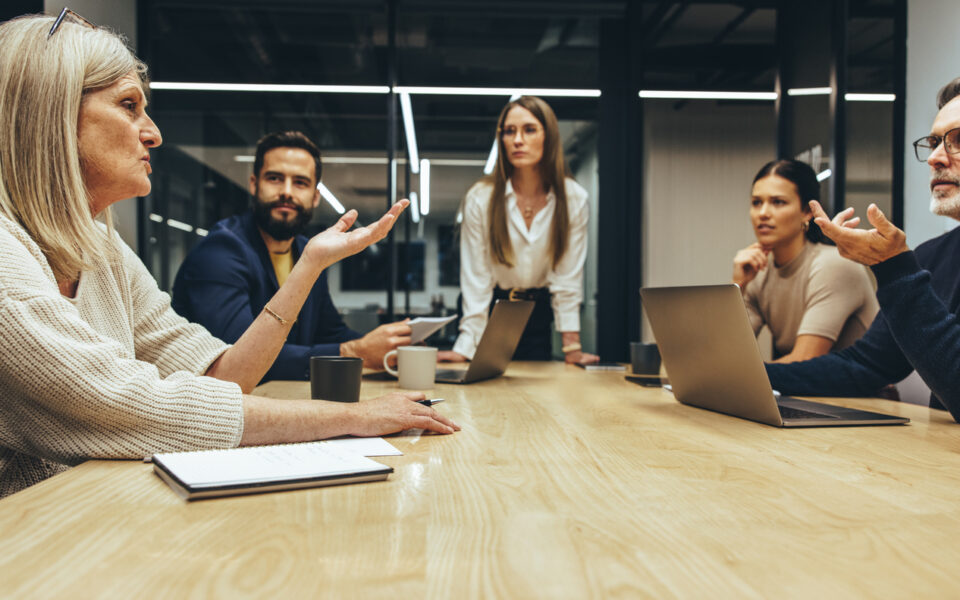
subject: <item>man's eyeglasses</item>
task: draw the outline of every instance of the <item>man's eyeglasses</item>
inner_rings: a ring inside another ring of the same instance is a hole
[[[926,162],[935,150],[943,143],[945,151],[950,154],[955,154],[960,153],[960,128],[955,128],[946,132],[943,136],[933,135],[929,135],[921,138],[913,142],[916,158],[922,162]]]
[[[94,24],[68,8],[64,7],[53,24],[48,34],[48,39],[55,34],[63,22],[67,20],[76,24],[96,29]]]

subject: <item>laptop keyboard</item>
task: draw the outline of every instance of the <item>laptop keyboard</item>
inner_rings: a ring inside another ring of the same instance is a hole
[[[840,417],[832,415],[810,411],[779,405],[778,406],[782,419],[835,419]]]

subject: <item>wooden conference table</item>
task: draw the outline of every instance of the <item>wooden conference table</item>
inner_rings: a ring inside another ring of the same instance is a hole
[[[589,372],[561,364],[514,363],[504,378],[466,386],[439,385],[433,394],[447,399],[437,407],[463,425],[463,432],[449,436],[400,435],[389,439],[406,455],[376,459],[397,469],[385,482],[184,503],[152,473],[152,466],[132,461],[92,461],[0,501],[0,592],[5,597],[393,597],[397,598],[668,597],[920,597],[957,595],[960,584],[960,427],[944,412],[882,400],[846,400],[838,403],[907,415],[913,423],[895,427],[783,430],[679,405],[668,392],[627,383],[620,372]],[[263,394],[295,398],[307,392],[306,383],[274,382],[260,387]],[[366,381],[362,392],[367,398],[396,388],[395,382]]]

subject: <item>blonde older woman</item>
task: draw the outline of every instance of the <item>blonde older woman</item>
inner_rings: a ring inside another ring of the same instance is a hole
[[[345,434],[378,435],[416,427],[449,434],[459,427],[432,409],[417,403],[422,394],[394,394],[355,405],[309,401],[275,401],[249,394],[272,363],[321,269],[385,236],[407,203],[398,203],[376,224],[348,232],[357,215],[351,210],[336,225],[313,238],[285,284],[238,342],[230,347],[175,314],[142,263],[112,230],[109,207],[120,200],[150,193],[150,150],[162,144],[160,132],[145,111],[144,67],[115,35],[66,12],[58,18],[26,16],[0,24],[0,329],[0,495],[10,494],[87,458],[137,458],[156,452],[318,439]]]

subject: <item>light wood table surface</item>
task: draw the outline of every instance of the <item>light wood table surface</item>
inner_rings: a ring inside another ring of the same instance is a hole
[[[173,494],[148,465],[132,461],[92,461],[0,501],[0,593],[5,597],[221,598],[252,597],[512,598],[711,597],[948,597],[960,592],[960,427],[944,412],[888,401],[859,399],[834,402],[911,417],[910,426],[784,430],[679,405],[667,391],[630,384],[617,372],[589,372],[561,364],[514,363],[504,378],[466,386],[438,385],[433,395],[447,399],[437,407],[462,425],[464,431],[450,436],[420,436],[413,432],[389,438],[406,455],[376,459],[395,468],[388,481],[186,503]],[[303,397],[307,383],[274,382],[259,390],[277,397]],[[396,388],[394,382],[366,381],[361,394],[368,398]]]

